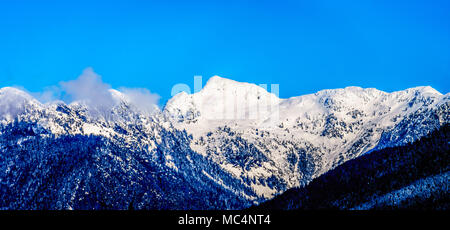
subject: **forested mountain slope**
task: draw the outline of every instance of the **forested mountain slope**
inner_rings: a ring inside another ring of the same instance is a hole
[[[450,126],[446,125],[427,136],[411,144],[379,150],[349,161],[315,179],[305,187],[291,189],[269,201],[259,205],[256,209],[384,209],[448,209],[450,204],[449,182],[450,174]]]

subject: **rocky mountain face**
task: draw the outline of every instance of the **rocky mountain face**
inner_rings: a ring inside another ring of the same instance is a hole
[[[106,110],[97,110],[93,112],[82,101],[68,105],[61,102],[43,105],[24,92],[11,88],[5,88],[0,91],[0,102],[9,102],[8,107],[3,105],[0,130],[0,209],[213,209],[217,208],[230,209],[238,209],[248,206],[250,197],[255,197],[255,193],[249,188],[223,170],[219,165],[191,150],[189,146],[191,139],[185,132],[177,130],[157,111],[151,114],[144,114],[125,100],[119,92],[110,91],[117,96],[116,105]]]
[[[127,95],[115,90],[109,90],[115,101],[113,106],[92,108],[85,100],[67,104],[59,101],[43,104],[25,92],[12,88],[0,88],[0,209],[128,209],[238,209],[262,202],[291,188],[305,185],[315,178],[343,163],[370,151],[412,142],[449,122],[449,94],[443,95],[429,87],[419,87],[391,93],[355,87],[320,91],[314,94],[286,99],[282,99],[260,87],[249,83],[241,83],[214,76],[199,93],[192,94],[180,93],[172,98],[163,109],[141,110],[127,99]]]
[[[200,92],[190,95],[182,93],[170,100],[163,111],[171,118],[176,129],[185,130],[194,137],[190,145],[193,150],[221,165],[224,169],[250,186],[262,197],[269,198],[289,188],[303,186],[314,178],[347,161],[370,151],[410,143],[449,122],[449,104],[450,94],[443,95],[430,87],[419,87],[391,93],[387,93],[374,89],[364,89],[357,87],[320,91],[314,94],[284,99],[279,98],[260,87],[251,84],[238,82],[214,76]]]

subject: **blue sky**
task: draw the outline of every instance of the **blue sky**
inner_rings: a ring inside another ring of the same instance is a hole
[[[364,1],[242,1],[79,1],[41,1],[1,0],[0,5],[0,86],[22,86],[31,91],[42,91],[46,87],[77,78],[86,67],[91,67],[108,83],[114,88],[125,87],[143,87],[162,96],[163,102],[169,98],[172,86],[178,83],[185,83],[193,86],[193,75],[203,75],[205,81],[214,74],[240,81],[270,84],[280,84],[280,97],[289,97],[315,92],[322,89],[350,86],[374,87],[386,91],[394,91],[416,86],[429,85],[444,93],[449,92],[450,64],[450,1],[409,0],[391,1],[384,0]]]

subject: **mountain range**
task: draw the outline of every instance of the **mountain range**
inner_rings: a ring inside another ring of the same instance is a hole
[[[442,94],[430,87],[418,87],[390,93],[371,88],[349,87],[341,89],[323,90],[317,93],[284,99],[255,84],[243,83],[215,76],[208,81],[202,90],[194,94],[180,93],[171,98],[163,108],[142,109],[125,93],[115,90],[109,90],[114,103],[106,106],[94,106],[88,101],[76,101],[68,104],[58,100],[43,104],[24,91],[9,87],[0,89],[0,209],[241,209],[262,203],[290,189],[305,187],[321,176],[354,159],[359,159],[390,148],[409,145],[449,124],[450,93]]]

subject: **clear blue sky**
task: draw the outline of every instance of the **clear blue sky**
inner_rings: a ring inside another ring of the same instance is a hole
[[[41,1],[1,0],[0,5],[0,87],[12,85],[22,86],[31,91],[41,91],[45,87],[76,78],[87,67],[91,67],[115,88],[122,87],[143,87],[161,95],[164,101],[169,98],[172,86],[177,83],[186,83],[193,86],[193,75],[203,75],[205,81],[214,74],[240,81],[271,84],[280,83],[280,97],[287,97],[310,93],[323,89],[350,86],[374,87],[386,91],[394,91],[416,86],[430,85],[443,93],[449,92],[450,66],[450,1],[411,0],[335,1],[242,1],[93,1]]]

